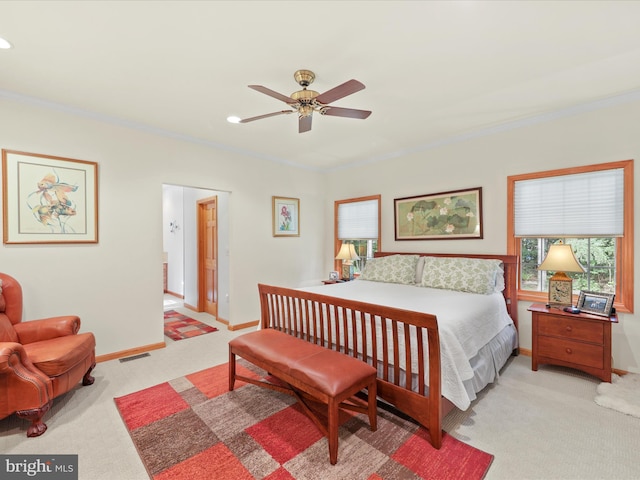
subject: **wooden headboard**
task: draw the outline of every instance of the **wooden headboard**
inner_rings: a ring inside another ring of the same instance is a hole
[[[514,255],[471,254],[455,254],[433,253],[401,252],[375,252],[374,257],[382,257],[392,255],[413,255],[439,257],[458,257],[469,258],[492,259],[500,260],[503,264],[504,272],[505,289],[502,292],[505,299],[507,310],[515,325],[516,329],[518,328],[517,282],[518,268],[518,256]]]

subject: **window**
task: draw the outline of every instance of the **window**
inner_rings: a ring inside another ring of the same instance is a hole
[[[542,172],[508,177],[508,253],[520,256],[519,299],[544,302],[547,296],[548,274],[537,269],[551,245],[559,240],[571,245],[576,257],[586,271],[580,274],[569,273],[574,281],[574,295],[581,290],[616,293],[616,307],[619,311],[633,312],[633,160]]]
[[[567,273],[573,280],[573,289],[576,294],[581,290],[609,293],[615,293],[616,279],[616,237],[545,238],[521,237],[520,242],[521,282],[521,290],[528,291],[547,291],[549,272],[541,271],[537,268],[545,258],[550,246],[561,240],[566,244],[571,245],[578,261],[586,269],[585,273]]]
[[[380,249],[380,195],[364,197],[336,201],[334,207],[335,227],[334,250],[337,255],[343,242],[354,244],[356,252],[360,258],[354,264],[356,273],[362,270],[368,258],[372,258],[374,253]],[[341,261],[335,261],[335,269],[340,271],[342,267]]]

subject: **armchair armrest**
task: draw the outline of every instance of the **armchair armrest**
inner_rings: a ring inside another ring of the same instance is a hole
[[[59,337],[77,334],[80,328],[80,318],[77,316],[60,316],[18,323],[13,325],[21,344],[27,344]]]
[[[53,396],[53,389],[51,381],[45,374],[35,367],[28,357],[22,345],[14,342],[0,342],[0,382],[3,386],[3,398],[0,404],[0,418],[4,418],[14,412],[32,409],[41,409],[45,413]]]
[[[36,377],[42,384],[49,385],[49,378],[34,365],[28,357],[26,352],[22,344],[11,342],[0,342],[0,376],[10,374],[14,374],[18,371],[22,372],[17,376],[28,382],[30,377]],[[49,395],[52,393],[48,391]]]
[[[21,344],[13,342],[0,342],[0,375],[6,374],[15,370],[15,364],[22,364],[26,366],[29,371],[35,368],[32,363],[28,358],[23,346]]]

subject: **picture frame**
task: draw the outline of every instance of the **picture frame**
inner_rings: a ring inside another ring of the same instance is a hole
[[[98,163],[62,157],[2,149],[3,226],[3,244],[53,244],[98,243]]]
[[[428,240],[483,239],[482,218],[482,186],[468,189],[451,191],[394,199],[394,210],[395,240]]]
[[[583,312],[605,317],[610,317],[612,313],[615,294],[604,293],[600,292],[580,291],[576,307]]]
[[[329,280],[336,281],[339,279],[339,272],[337,271],[330,271],[329,274]]]
[[[300,236],[300,202],[298,198],[272,196],[272,225],[274,237],[295,237]]]

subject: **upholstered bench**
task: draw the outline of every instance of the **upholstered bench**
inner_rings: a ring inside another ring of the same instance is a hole
[[[376,406],[376,370],[371,366],[353,357],[305,341],[273,329],[264,329],[242,335],[229,342],[229,390],[233,390],[236,379],[289,394],[296,397],[305,412],[328,439],[330,463],[336,465],[338,449],[338,411],[342,408],[368,414],[371,431],[375,431],[377,427]],[[246,377],[236,374],[236,355],[265,370],[278,379],[286,383],[288,387]],[[328,427],[324,426],[304,400],[305,394],[313,399],[328,405]],[[367,403],[353,396],[365,388],[367,389]]]

